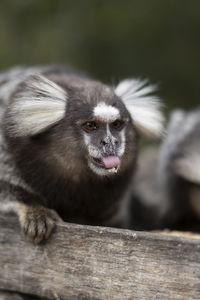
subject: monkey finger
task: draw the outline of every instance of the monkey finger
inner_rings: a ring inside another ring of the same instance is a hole
[[[49,237],[56,225],[53,219],[49,217],[48,216],[45,220],[45,226],[46,228],[44,237],[46,238],[44,239],[48,239]]]
[[[52,209],[49,209],[49,216],[56,222],[63,222],[63,220],[62,219],[56,211]]]

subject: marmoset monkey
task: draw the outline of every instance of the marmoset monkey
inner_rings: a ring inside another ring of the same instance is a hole
[[[138,229],[148,229],[165,228],[200,231],[200,109],[194,111],[188,112],[181,110],[174,110],[170,117],[167,134],[160,147],[147,147],[141,154],[139,159],[138,168],[135,178],[135,185],[133,189],[134,198],[132,211],[133,215],[132,220],[133,226]]]
[[[58,67],[37,67],[16,69],[0,74],[1,121],[0,142],[0,210],[6,212],[14,211],[18,216],[23,233],[31,240],[38,243],[49,236],[57,220],[61,218],[65,221],[94,225],[127,226],[129,212],[128,207],[130,196],[130,187],[136,163],[138,134],[138,130],[153,136],[161,136],[163,132],[163,116],[160,101],[152,94],[155,86],[148,86],[146,81],[141,81],[133,79],[124,80],[115,87],[109,86]]]

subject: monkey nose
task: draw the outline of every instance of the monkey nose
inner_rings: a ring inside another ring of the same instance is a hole
[[[116,144],[117,139],[113,137],[114,138],[110,138],[106,137],[100,140],[101,149],[103,153],[104,156],[112,156],[116,155],[117,151],[117,146],[118,148],[117,142]]]
[[[100,144],[104,146],[108,144],[111,144],[118,145],[119,143],[117,139],[113,139],[113,141],[109,140],[109,141],[106,139],[102,139],[101,141],[100,139]]]
[[[108,144],[108,142],[104,140],[102,140],[101,139],[100,144],[104,146]]]

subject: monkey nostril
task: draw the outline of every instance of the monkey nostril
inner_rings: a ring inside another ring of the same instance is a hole
[[[119,144],[118,140],[115,140],[115,144],[118,145]]]
[[[101,140],[100,143],[101,144],[104,146],[106,145],[106,142],[103,140]]]

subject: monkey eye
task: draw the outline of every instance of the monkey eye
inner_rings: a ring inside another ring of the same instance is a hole
[[[122,127],[123,123],[122,121],[118,120],[117,120],[113,122],[112,125],[115,129],[120,129]]]
[[[89,122],[87,122],[84,124],[83,125],[84,128],[89,131],[93,131],[97,129],[97,124],[93,121]]]

